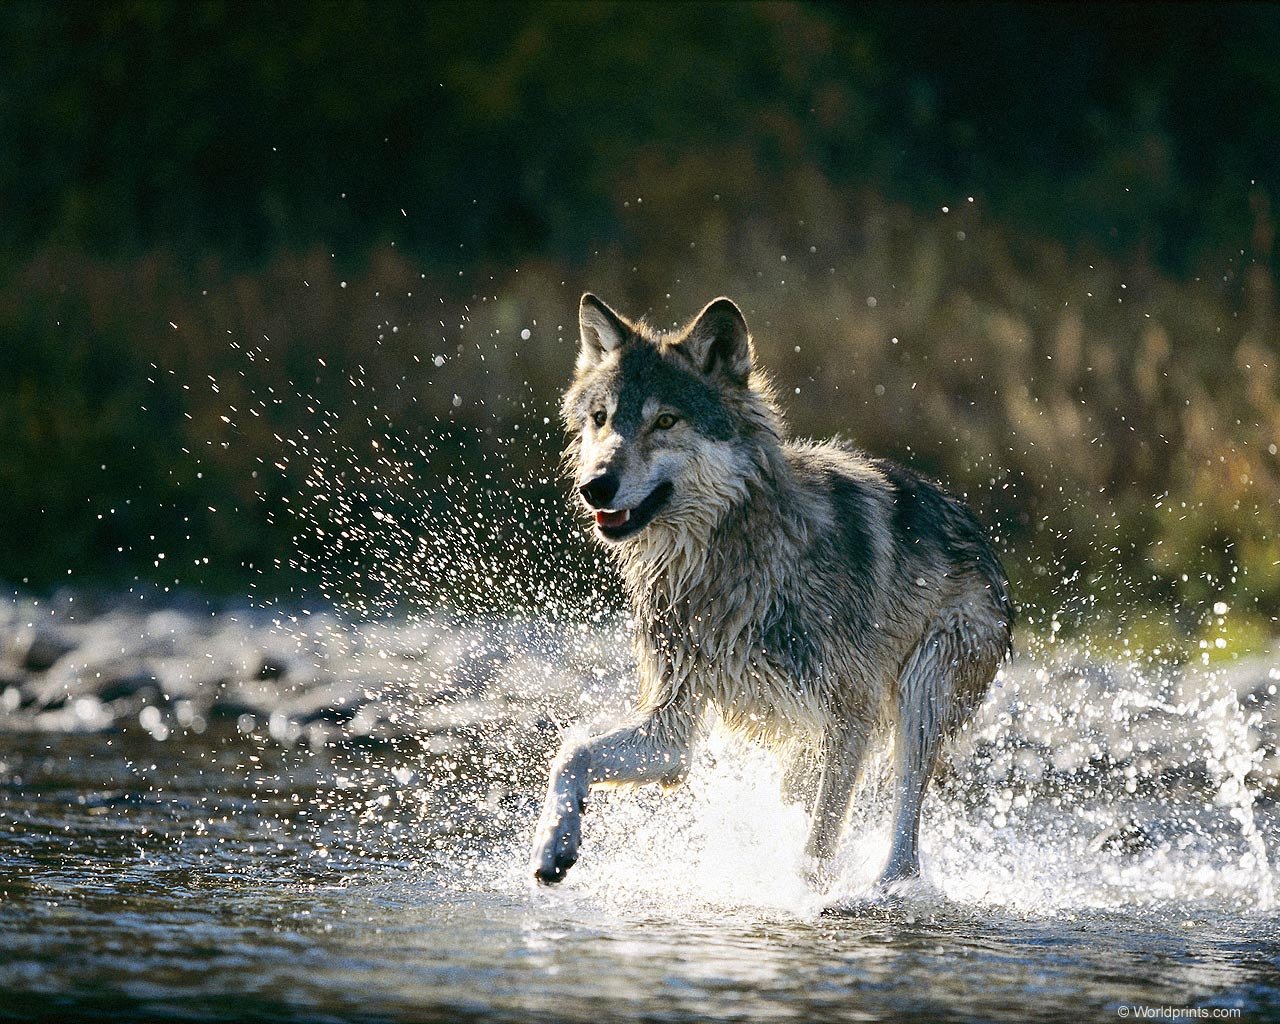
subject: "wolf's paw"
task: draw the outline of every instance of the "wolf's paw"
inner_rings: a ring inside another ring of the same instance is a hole
[[[559,818],[540,828],[531,859],[531,866],[534,877],[540,884],[551,885],[561,882],[568,871],[577,862],[581,835],[581,814],[573,813]]]
[[[913,851],[901,852],[896,850],[891,852],[889,860],[885,865],[875,885],[876,890],[890,893],[897,892],[909,892],[920,887],[921,872],[918,854]]]
[[[564,849],[554,849],[543,851],[535,856],[533,864],[533,874],[536,881],[544,885],[554,885],[562,881],[577,859],[576,848],[572,850]]]
[[[801,875],[807,887],[816,892],[826,892],[836,879],[836,874],[832,860],[828,858],[819,858],[806,856],[801,867]]]
[[[940,895],[931,884],[922,878],[918,869],[910,872],[896,873],[892,876],[885,874],[868,890],[834,901],[822,909],[821,916],[827,918],[872,915],[881,915],[932,902]]]
[[[825,906],[819,915],[824,918],[851,917],[874,915],[881,915],[901,909],[907,905],[910,892],[897,886],[883,887],[877,885],[868,891],[839,899]]]
[[[918,865],[912,864],[900,866],[891,865],[885,869],[875,883],[875,890],[887,893],[904,893],[912,891],[922,886],[921,875]]]

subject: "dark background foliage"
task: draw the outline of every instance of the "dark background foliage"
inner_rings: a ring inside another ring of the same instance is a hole
[[[268,594],[308,588],[308,544],[291,512],[323,435],[329,451],[364,452],[380,436],[411,463],[424,524],[453,470],[520,492],[572,535],[555,482],[554,399],[569,370],[577,293],[596,289],[625,311],[672,323],[720,292],[740,299],[799,431],[845,433],[871,449],[912,461],[968,495],[1000,533],[1023,595],[1199,609],[1226,597],[1274,617],[1280,605],[1275,207],[1280,163],[1280,10],[1267,6],[828,5],[9,3],[0,10],[0,313],[0,577],[26,587],[149,580]],[[491,544],[519,541],[519,523],[494,523]]]

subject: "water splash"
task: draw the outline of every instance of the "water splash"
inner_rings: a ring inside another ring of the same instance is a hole
[[[1257,786],[1250,776],[1263,756],[1234,692],[1172,704],[1150,696],[1164,689],[1202,691],[1223,675],[1193,667],[1173,680],[1163,673],[1151,678],[1066,658],[1050,668],[1019,661],[1006,672],[977,720],[953,748],[949,773],[927,805],[923,839],[925,885],[915,898],[923,909],[937,908],[939,899],[976,910],[1073,919],[1119,913],[1146,919],[1186,920],[1226,913],[1265,919],[1274,906],[1275,869],[1267,857],[1267,836],[1277,828],[1271,803],[1259,808]],[[666,796],[654,790],[607,792],[593,799],[581,861],[560,891],[534,893],[533,899],[575,901],[625,914],[698,907],[732,913],[746,908],[811,917],[832,899],[866,894],[888,852],[888,804],[882,756],[854,802],[851,824],[828,889],[812,889],[804,871],[805,814],[782,799],[782,767],[773,755],[714,730],[698,756],[685,789]],[[527,887],[523,846],[513,841],[492,864],[491,883],[514,893]]]

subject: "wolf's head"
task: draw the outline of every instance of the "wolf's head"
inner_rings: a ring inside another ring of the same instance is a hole
[[[667,335],[623,318],[590,293],[580,303],[580,346],[575,377],[565,395],[562,413],[571,438],[567,453],[569,469],[599,537],[611,543],[646,544],[707,531],[742,497],[780,439],[781,422],[763,377],[754,368],[751,338],[741,311],[727,298],[714,299],[684,329]]]

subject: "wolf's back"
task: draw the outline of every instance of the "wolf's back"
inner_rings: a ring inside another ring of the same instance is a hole
[[[951,494],[940,484],[915,471],[882,458],[873,462],[884,476],[893,496],[893,534],[905,558],[912,559],[943,559],[962,574],[971,574],[983,581],[998,613],[1007,624],[1010,648],[1016,611],[1007,576],[988,534],[965,503]]]

